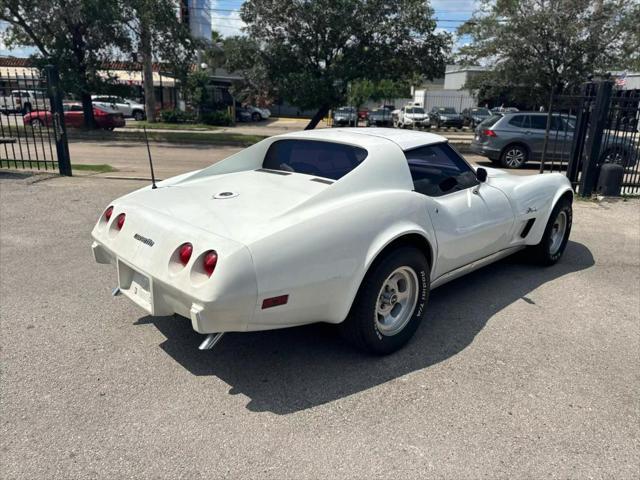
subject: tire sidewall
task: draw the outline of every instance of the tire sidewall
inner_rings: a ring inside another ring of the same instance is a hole
[[[572,206],[570,201],[562,200],[557,203],[552,212],[548,222],[543,236],[542,243],[544,249],[543,253],[545,257],[544,260],[549,264],[556,263],[562,256],[567,245],[571,230],[572,224]],[[558,250],[554,255],[550,251],[551,246],[550,241],[551,232],[555,220],[561,211],[565,211],[567,218],[567,224],[563,240]]]
[[[404,247],[394,251],[379,263],[367,274],[366,287],[358,296],[361,311],[362,331],[365,342],[371,351],[378,354],[385,354],[393,352],[405,344],[414,334],[425,315],[430,289],[430,279],[428,262],[422,253],[417,248]],[[395,334],[390,336],[383,335],[378,328],[375,315],[377,306],[379,292],[384,282],[393,271],[404,266],[411,268],[416,274],[418,281],[418,298],[412,315],[402,330]]]
[[[520,145],[512,145],[505,148],[505,149],[501,156],[501,163],[504,168],[515,169],[519,169],[523,167],[527,164],[528,160],[528,152],[525,148]],[[522,163],[517,166],[511,166],[507,164],[506,156],[508,152],[515,149],[517,149],[523,153],[523,159]]]

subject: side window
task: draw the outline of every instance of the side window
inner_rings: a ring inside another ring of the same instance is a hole
[[[527,124],[526,119],[527,121],[527,116],[523,115],[515,115],[509,120],[508,124],[515,127],[522,128],[527,128]]]
[[[533,115],[529,116],[531,124],[530,128],[540,130],[546,130],[547,116],[539,115]]]
[[[475,173],[467,163],[446,142],[422,147],[405,152],[414,184],[415,191],[422,194],[435,197],[472,187],[478,184]]]

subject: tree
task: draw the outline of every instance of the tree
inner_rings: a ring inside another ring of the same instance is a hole
[[[314,128],[330,109],[345,102],[348,94],[348,85],[359,80],[368,79],[374,82],[384,79],[404,79],[419,73],[428,78],[433,78],[444,71],[444,59],[450,45],[450,35],[437,32],[432,10],[424,0],[323,0],[291,2],[276,0],[247,0],[242,6],[240,16],[247,25],[246,32],[249,39],[242,45],[254,53],[249,62],[246,57],[236,65],[249,77],[266,79],[273,94],[303,109],[316,108],[317,112],[307,127]]]
[[[9,45],[34,46],[38,49],[41,64],[52,63],[58,66],[65,90],[76,94],[81,98],[84,112],[85,126],[91,128],[95,127],[91,95],[105,79],[98,74],[102,61],[110,59],[113,49],[127,49],[129,40],[119,20],[120,8],[118,0],[0,0],[0,19],[9,24],[5,34],[5,42]]]
[[[632,64],[634,56],[637,61],[640,50],[637,37],[633,38],[631,24],[637,30],[639,9],[637,3],[621,0],[483,0],[471,19],[459,28],[458,34],[471,37],[471,42],[459,50],[458,61],[464,64],[482,64],[490,67],[490,71],[471,80],[466,87],[480,91],[483,96],[500,96],[531,105],[546,104],[551,92],[561,93],[575,91],[588,76],[612,69],[622,69]],[[624,55],[625,47],[629,53]]]
[[[130,50],[136,54],[143,67],[143,80],[145,103],[148,122],[155,123],[155,97],[153,79],[153,57],[171,65],[172,69],[184,83],[192,62],[195,50],[199,45],[191,38],[188,26],[180,22],[176,14],[175,0],[128,0],[122,2],[122,21],[128,28],[132,41]]]

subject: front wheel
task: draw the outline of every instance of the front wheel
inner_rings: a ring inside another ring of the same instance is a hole
[[[41,128],[44,126],[41,120],[36,118],[36,119],[31,120],[30,125],[34,128]]]
[[[359,349],[379,355],[389,354],[399,349],[408,342],[414,334],[425,315],[429,292],[429,265],[423,253],[414,247],[402,247],[393,251],[380,261],[376,262],[364,278],[348,317],[342,325],[345,336]]]
[[[260,113],[256,112],[255,111],[252,115],[252,120],[257,122],[262,120],[262,117]]]
[[[564,198],[559,200],[552,211],[541,240],[537,245],[530,247],[534,259],[541,265],[549,266],[555,264],[561,257],[567,245],[572,225],[572,205],[570,199]]]

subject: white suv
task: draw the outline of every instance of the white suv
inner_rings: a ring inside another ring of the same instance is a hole
[[[95,106],[117,111],[125,117],[131,117],[137,120],[143,120],[145,117],[145,107],[143,104],[130,100],[115,96],[99,95],[92,95],[92,101]]]

